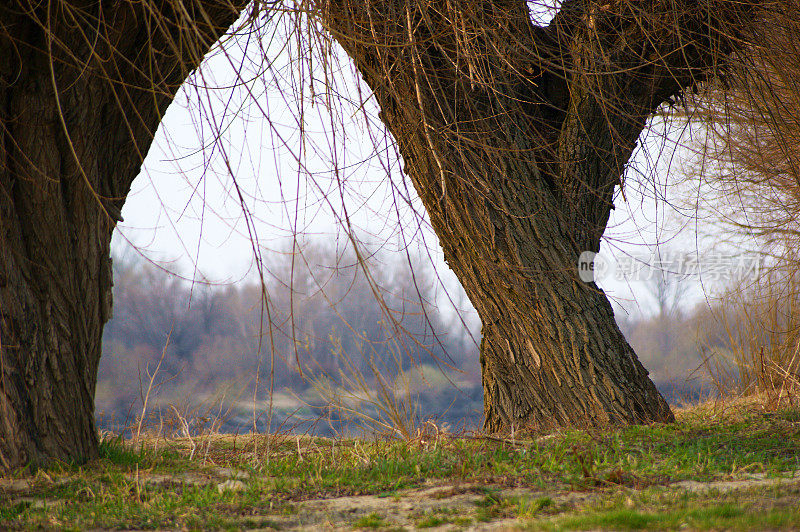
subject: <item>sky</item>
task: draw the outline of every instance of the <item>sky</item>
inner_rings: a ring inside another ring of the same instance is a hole
[[[376,104],[363,96],[370,94],[345,56],[326,65],[307,61],[286,35],[291,30],[279,24],[276,32],[229,41],[222,53],[210,54],[199,71],[186,83],[168,110],[122,211],[124,221],[119,224],[112,244],[115,254],[138,253],[185,277],[220,283],[234,283],[257,278],[257,256],[266,264],[290,250],[294,234],[312,241],[321,239],[340,250],[349,244],[342,227],[351,224],[363,242],[392,256],[407,252],[432,263],[443,279],[444,289],[457,291],[457,282],[444,264],[438,244],[411,185],[402,176],[393,143],[378,120]],[[705,247],[697,235],[698,223],[685,199],[676,199],[687,189],[669,185],[679,181],[691,156],[679,147],[691,132],[678,122],[670,125],[657,118],[643,136],[626,176],[625,195],[618,194],[600,254],[608,272],[599,282],[613,300],[635,315],[652,313],[652,301],[648,294],[647,269],[625,277],[619,272],[636,270],[636,266],[695,252]],[[706,297],[698,279],[689,279],[684,305],[689,307]]]

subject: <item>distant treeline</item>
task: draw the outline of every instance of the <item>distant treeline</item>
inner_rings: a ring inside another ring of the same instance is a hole
[[[312,376],[327,375],[335,385],[341,372],[362,374],[368,387],[375,385],[373,367],[383,368],[389,380],[400,369],[422,368],[422,375],[414,380],[413,400],[419,401],[418,415],[454,424],[480,425],[482,409],[477,339],[479,330],[469,332],[447,297],[434,298],[436,284],[429,268],[374,254],[368,264],[369,279],[354,256],[318,245],[306,245],[301,253],[277,253],[268,266],[264,287],[258,282],[218,285],[185,281],[140,258],[115,258],[114,316],[106,326],[97,389],[96,408],[102,424],[118,428],[137,419],[157,366],[147,410],[163,413],[169,404],[187,416],[205,408],[243,421],[248,408],[263,424],[270,387],[279,395],[276,411],[308,418],[325,413],[321,395],[314,389]],[[639,319],[617,312],[621,328],[668,399],[695,398],[710,383],[703,359],[709,352],[724,353],[730,340],[705,306],[686,313],[676,305],[662,307],[654,316]],[[229,419],[224,429],[237,430]]]
[[[374,254],[367,265],[369,280],[356,258],[318,245],[306,245],[300,253],[277,253],[268,266],[264,287],[258,282],[218,285],[184,281],[142,258],[115,258],[114,313],[106,327],[97,388],[96,411],[119,424],[138,417],[153,371],[160,364],[149,403],[155,405],[175,404],[185,408],[194,402],[252,402],[258,376],[257,401],[264,401],[272,382],[276,391],[287,390],[303,398],[311,386],[308,376],[327,374],[335,380],[340,371],[359,371],[371,380],[371,365],[385,366],[387,373],[398,372],[398,359],[402,368],[423,367],[426,383],[455,381],[474,402],[475,388],[480,386],[477,344],[444,296],[444,312],[433,302],[434,282],[429,269],[400,260],[387,261]],[[445,380],[435,375],[442,371],[448,376]]]

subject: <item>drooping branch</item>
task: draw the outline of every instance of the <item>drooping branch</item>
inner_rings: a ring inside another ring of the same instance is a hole
[[[669,421],[673,416],[614,322],[611,306],[594,284],[577,279],[577,257],[585,250],[597,251],[612,207],[613,194],[649,116],[665,101],[711,76],[737,46],[737,28],[751,7],[746,3],[669,1],[631,2],[567,0],[547,28],[535,27],[523,1],[454,3],[448,1],[414,2],[330,0],[321,4],[321,20],[349,54],[374,92],[383,119],[399,144],[406,168],[425,206],[447,259],[482,318],[483,330],[481,357],[487,430],[505,430],[521,423],[538,426]]]
[[[322,20],[351,56],[379,99],[384,120],[406,130],[415,129],[435,156],[437,179],[418,187],[423,197],[431,193],[431,203],[445,198],[449,180],[458,180],[483,195],[488,184],[477,182],[469,164],[447,169],[436,154],[446,150],[459,151],[462,146],[483,147],[484,157],[497,163],[511,150],[516,156],[529,159],[545,187],[529,189],[531,194],[550,193],[567,223],[586,226],[585,234],[574,243],[576,248],[596,250],[612,205],[613,193],[648,119],[660,105],[711,77],[740,45],[745,24],[753,24],[757,2],[652,0],[647,2],[567,0],[546,29],[533,25],[525,1],[452,3],[331,0],[322,4]],[[521,123],[519,132],[506,132],[500,145],[489,141],[508,116]]]

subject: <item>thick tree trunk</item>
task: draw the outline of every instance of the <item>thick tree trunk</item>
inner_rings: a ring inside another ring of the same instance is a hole
[[[111,304],[110,238],[114,225],[83,182],[61,128],[47,65],[40,57],[27,57],[20,64],[20,80],[5,89],[3,115],[5,148],[0,180],[0,307],[2,311],[0,405],[2,420],[0,427],[0,458],[4,467],[43,463],[49,458],[85,460],[95,455],[97,445],[93,414],[95,380],[103,325],[108,320]],[[80,150],[87,150],[86,141],[103,129],[91,114],[70,131]],[[91,100],[109,103],[108,96],[87,90],[82,106],[71,101],[77,94],[64,99],[69,110],[81,114],[92,111]],[[90,168],[100,163],[97,147],[82,155],[82,166]]]
[[[52,460],[84,461],[97,455],[97,439],[94,424],[94,397],[103,326],[110,316],[112,279],[109,249],[111,235],[131,183],[137,174],[160,118],[181,82],[235,18],[245,2],[185,2],[178,15],[165,5],[160,12],[135,2],[30,2],[18,0],[0,8],[0,470],[31,464],[36,467]],[[200,17],[200,25],[191,26],[189,16]]]
[[[381,105],[381,116],[399,144],[406,168],[425,206],[449,262],[483,321],[482,360],[486,431],[573,425],[603,425],[673,420],[672,414],[616,325],[610,304],[601,290],[578,279],[577,260],[583,251],[597,252],[613,203],[613,193],[648,118],[664,100],[695,84],[730,48],[721,38],[734,35],[721,15],[736,20],[742,14],[688,2],[618,2],[566,1],[549,28],[534,27],[524,1],[412,2],[330,0],[321,9],[323,22],[355,62]]]

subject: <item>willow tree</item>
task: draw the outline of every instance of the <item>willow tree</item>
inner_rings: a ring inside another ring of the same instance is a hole
[[[536,26],[525,2],[515,0],[402,2],[396,1],[328,0],[322,7],[323,22],[354,61],[382,108],[381,118],[397,140],[406,168],[425,206],[449,262],[483,321],[481,356],[486,431],[498,431],[518,426],[593,425],[673,420],[673,415],[616,325],[609,301],[593,282],[581,281],[576,267],[583,252],[597,252],[623,172],[648,121],[662,104],[673,101],[717,72],[727,55],[741,48],[743,31],[758,18],[748,2],[661,0],[565,0],[547,27]]]
[[[57,459],[86,460],[96,455],[98,443],[94,423],[94,396],[103,325],[110,318],[112,277],[109,250],[111,236],[127,193],[149,147],[158,124],[177,90],[227,28],[238,18],[246,2],[230,0],[167,0],[157,1],[11,0],[0,4],[0,311],[0,469]]]
[[[381,117],[397,141],[409,174],[438,234],[447,259],[484,322],[481,354],[487,431],[517,427],[669,421],[673,416],[617,327],[608,301],[593,282],[582,282],[576,272],[580,253],[597,250],[626,164],[646,123],[660,105],[710,77],[739,44],[739,30],[756,19],[745,2],[720,0],[565,0],[551,23],[538,27],[523,0],[469,1],[323,0],[298,3],[292,10],[309,14],[312,27],[331,34],[353,59],[381,107]],[[114,2],[13,0],[0,7],[0,75],[3,98],[0,161],[0,281],[2,377],[0,384],[0,462],[6,467],[53,458],[90,458],[97,451],[91,410],[102,328],[110,313],[109,239],[124,200],[163,112],[183,80],[244,6],[244,2],[217,0],[154,0]]]

